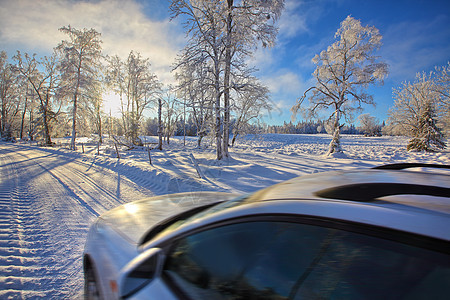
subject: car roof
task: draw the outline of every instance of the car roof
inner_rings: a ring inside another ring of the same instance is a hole
[[[382,227],[445,240],[450,240],[450,232],[448,228],[450,224],[450,175],[407,170],[359,169],[358,170],[336,171],[320,173],[298,177],[275,185],[246,196],[227,201],[210,209],[205,215],[213,215],[218,212],[217,218],[213,217],[208,222],[215,222],[219,220],[259,214],[291,214],[338,220]]]
[[[370,204],[381,206],[397,207],[403,209],[408,206],[432,212],[450,214],[450,175],[443,173],[432,173],[410,170],[361,169],[357,170],[335,171],[314,174],[295,178],[256,192],[247,198],[245,202],[290,199],[308,199],[326,201],[336,200]]]
[[[280,183],[254,193],[225,201],[194,216],[180,227],[181,231],[177,232],[165,232],[162,236],[169,235],[162,239],[204,226],[211,224],[218,224],[224,221],[263,215],[296,215],[301,217],[357,223],[410,233],[446,241],[450,241],[450,233],[448,229],[450,225],[450,176],[446,173],[440,174],[431,173],[422,169],[416,170],[398,170],[397,169],[361,169],[325,172],[302,176]],[[434,196],[423,195],[431,192]],[[389,193],[385,194],[386,186]]]

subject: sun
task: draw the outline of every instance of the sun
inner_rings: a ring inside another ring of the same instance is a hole
[[[103,101],[103,109],[106,114],[110,115],[117,117],[119,116],[121,111],[120,102],[120,96],[117,94],[113,92],[107,92],[102,95]]]

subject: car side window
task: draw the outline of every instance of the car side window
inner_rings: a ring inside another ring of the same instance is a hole
[[[311,299],[325,298],[344,299],[416,298],[437,296],[450,294],[450,270],[448,256],[443,254],[395,242],[361,234],[330,228],[289,222],[257,221],[223,226],[204,231],[178,240],[168,254],[163,276],[190,298],[197,299]]]

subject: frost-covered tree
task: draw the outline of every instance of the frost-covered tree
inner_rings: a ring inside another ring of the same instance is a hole
[[[409,142],[407,146],[407,151],[426,151],[431,152],[442,149],[446,147],[444,140],[444,136],[441,131],[441,129],[436,126],[436,115],[432,106],[430,102],[426,102],[423,110],[418,120],[418,126],[413,129],[413,138]]]
[[[360,21],[348,16],[341,24],[335,35],[336,41],[326,49],[312,59],[317,66],[313,74],[316,81],[316,85],[306,90],[303,96],[299,98],[297,104],[291,109],[295,117],[299,111],[308,93],[313,93],[309,98],[310,106],[306,108],[306,116],[317,116],[319,111],[332,111],[329,119],[332,123],[333,135],[327,155],[342,152],[340,144],[340,132],[343,125],[340,120],[344,117],[348,122],[353,116],[353,112],[361,109],[362,104],[374,104],[373,97],[364,91],[370,84],[382,83],[388,72],[388,65],[380,60],[374,53],[381,45],[382,37],[377,28],[370,26],[362,26]]]
[[[52,132],[52,128],[60,111],[61,107],[58,99],[57,92],[60,86],[60,75],[57,69],[57,65],[58,63],[56,53],[49,57],[45,57],[41,60],[36,59],[35,55],[30,56],[26,52],[23,57],[19,50],[14,58],[16,62],[16,67],[24,81],[26,81],[38,101],[38,108],[39,117],[35,120],[42,129],[42,133],[45,145],[52,145],[51,136]]]
[[[223,1],[219,0],[172,0],[170,8],[173,17],[184,16],[186,30],[189,37],[188,43],[181,55],[176,67],[177,68],[185,64],[203,65],[208,71],[207,75],[209,87],[214,104],[214,129],[216,144],[216,154],[218,160],[228,156],[229,132],[232,110],[233,90],[241,85],[235,81],[250,74],[249,69],[244,62],[245,57],[250,56],[257,45],[269,46],[273,45],[277,31],[274,23],[281,13],[284,6],[284,0],[242,0],[238,1],[232,0]]]
[[[103,108],[103,96],[102,96],[104,89],[101,82],[99,80],[96,84],[91,86],[91,88],[89,92],[91,96],[91,100],[83,107],[86,111],[89,116],[86,121],[88,121],[87,127],[88,126],[92,132],[92,129],[98,136],[98,143],[103,143],[103,121],[104,117]]]
[[[69,100],[72,106],[72,130],[71,149],[75,151],[76,147],[75,143],[77,132],[77,119],[79,115],[78,110],[80,102],[87,102],[96,99],[89,91],[92,90],[92,86],[97,84],[99,74],[101,54],[102,49],[100,36],[101,34],[94,29],[85,29],[79,30],[74,28],[70,26],[59,28],[60,31],[68,35],[68,40],[64,40],[56,47],[56,51],[61,55],[60,64],[60,68],[62,75],[63,88],[61,90],[61,95]]]
[[[381,135],[382,127],[376,118],[376,117],[372,116],[369,114],[363,114],[358,117],[358,118],[360,122],[360,130],[367,136],[379,136]]]
[[[179,71],[175,76],[179,84],[175,88],[178,98],[183,99],[185,105],[187,110],[187,113],[191,115],[196,128],[197,142],[197,146],[200,148],[203,138],[207,136],[209,132],[214,132],[209,128],[214,128],[213,123],[214,104],[213,90],[209,84],[210,80],[208,68],[201,64],[185,64],[179,67]]]
[[[132,144],[141,146],[142,142],[138,137],[139,130],[143,117],[144,110],[148,108],[151,103],[156,103],[158,96],[161,91],[161,85],[156,75],[152,72],[150,63],[148,58],[143,58],[140,53],[131,51],[126,61],[122,61],[118,56],[107,58],[108,64],[106,75],[106,80],[108,85],[113,88],[114,92],[118,93],[120,97],[123,126],[125,134]]]
[[[131,51],[128,57],[126,64],[125,88],[127,100],[128,113],[130,121],[129,136],[134,144],[139,144],[143,143],[138,138],[138,134],[140,123],[142,119],[144,110],[148,108],[151,103],[155,102],[161,90],[161,85],[156,76],[151,70],[151,65],[148,58],[146,59],[142,57],[139,53]]]
[[[141,145],[142,141],[138,137],[139,130],[143,117],[143,113],[152,103],[156,103],[161,90],[161,84],[156,76],[152,71],[150,62],[148,58],[143,58],[140,53],[131,51],[125,61],[120,59],[118,56],[107,57],[107,64],[105,80],[108,87],[113,89],[114,92],[120,96],[120,105],[122,117],[122,126],[131,144],[137,145]]]
[[[233,147],[238,135],[250,133],[255,128],[254,125],[259,125],[264,111],[269,111],[272,109],[272,105],[269,99],[269,91],[267,87],[260,83],[258,79],[254,77],[250,77],[246,83],[238,90],[236,100],[234,101],[235,119],[234,124],[229,124],[231,125],[233,137],[232,138],[231,144]]]
[[[265,47],[269,47],[274,45],[278,31],[275,23],[280,16],[284,6],[284,0],[267,0],[263,1],[257,0],[227,0],[226,5],[225,32],[224,43],[225,49],[224,66],[224,112],[223,153],[225,157],[229,156],[228,152],[230,120],[231,112],[231,88],[237,89],[240,86],[244,87],[251,73],[243,61],[246,57],[251,56],[252,52],[256,49],[257,45],[261,44]],[[241,83],[239,79],[244,79]]]
[[[221,21],[226,14],[224,5],[220,5],[219,1],[215,1],[198,0],[194,1],[184,0],[172,0],[170,8],[173,19],[181,16],[185,19],[184,26],[189,38],[187,44],[180,55],[175,67],[177,69],[184,65],[197,69],[201,66],[208,69],[206,74],[204,85],[211,93],[212,100],[214,104],[214,130],[216,145],[216,156],[219,161],[223,156],[222,145],[222,110],[221,99],[223,91],[223,82],[221,82],[221,75],[223,72],[223,62],[224,56],[223,37],[224,25]]]
[[[446,66],[436,67],[435,72],[432,73],[431,77],[435,84],[435,88],[440,96],[439,98],[437,107],[438,115],[440,115],[440,124],[445,132],[448,138],[450,135],[450,62],[448,62]]]
[[[119,56],[115,55],[113,56],[106,56],[106,60],[107,64],[105,72],[104,82],[107,88],[112,90],[115,94],[119,95],[121,113],[122,127],[125,131],[129,127],[128,122],[126,111],[124,103],[124,95],[126,92],[125,78],[126,74],[125,66],[125,62],[123,62]]]
[[[429,151],[433,151],[441,149],[445,146],[444,138],[440,128],[436,124],[444,112],[439,112],[438,108],[442,100],[440,92],[436,88],[435,83],[427,74],[417,74],[415,82],[404,82],[400,88],[394,89],[393,93],[395,101],[393,106],[389,111],[388,125],[395,131],[412,138],[408,145],[408,150]]]
[[[0,137],[8,139],[12,137],[12,129],[15,118],[18,112],[18,99],[17,95],[18,89],[17,75],[12,65],[8,63],[8,59],[7,55],[5,51],[1,51],[0,54]]]
[[[177,128],[177,124],[179,120],[180,114],[181,116],[180,101],[176,97],[171,87],[170,86],[161,98],[162,102],[162,118],[164,127],[163,132],[164,138],[168,145],[170,142],[170,137],[173,136]]]

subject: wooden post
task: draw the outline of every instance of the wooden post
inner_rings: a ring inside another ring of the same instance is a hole
[[[150,165],[152,165],[152,163],[150,151],[150,147],[148,146],[147,145],[147,149],[149,161]]]
[[[117,157],[119,159],[120,159],[120,155],[118,150],[117,143],[114,143],[116,151]]]
[[[195,158],[192,153],[190,153],[190,157],[193,163],[199,177],[200,178],[204,178],[204,176]]]
[[[162,123],[162,100],[160,99],[158,99],[158,138],[159,136],[158,145],[158,149],[161,150],[162,150],[162,136],[163,132]]]
[[[82,153],[84,154],[85,153],[84,148],[84,143],[80,144],[82,145]]]

